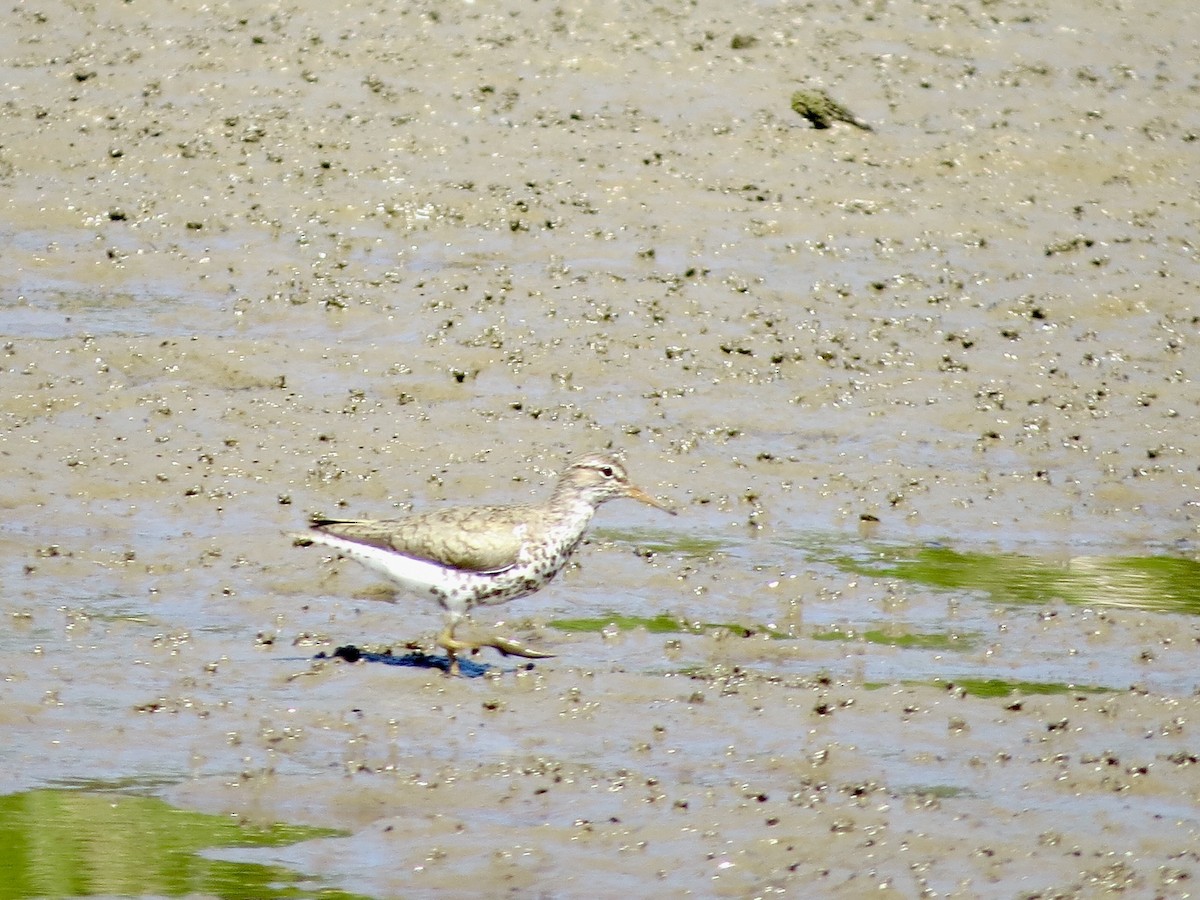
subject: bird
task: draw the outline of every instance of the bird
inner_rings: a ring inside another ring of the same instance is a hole
[[[855,115],[844,106],[835,100],[825,90],[813,87],[795,91],[790,99],[793,111],[807,119],[815,129],[828,129],[836,122],[843,122],[868,132],[873,131],[873,126]]]
[[[631,483],[619,452],[589,452],[570,460],[544,503],[442,508],[397,519],[362,520],[315,517],[310,520],[310,530],[298,536],[297,543],[322,545],[354,559],[416,595],[437,601],[444,612],[444,626],[436,642],[448,655],[447,673],[460,675],[459,656],[489,645],[502,653],[542,659],[554,655],[528,648],[510,639],[462,640],[455,636],[456,629],[475,607],[503,604],[540,590],[558,574],[579,546],[598,507],[611,499],[630,498],[675,515],[676,511]]]

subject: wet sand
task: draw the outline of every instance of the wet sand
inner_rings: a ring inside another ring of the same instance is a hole
[[[0,524],[0,794],[57,784],[136,784],[189,811],[345,829],[346,836],[230,854],[279,863],[375,898],[473,890],[520,895],[862,896],[1188,896],[1199,873],[1195,606],[1132,602],[1108,561],[1195,557],[1200,498],[1194,353],[1198,328],[1195,6],[1176,2],[1134,12],[1077,3],[783,7],[484,4],[214,6],[18,6],[1,35],[6,133],[0,149],[3,359]],[[635,481],[681,510],[674,520],[634,503],[606,505],[577,563],[547,590],[483,617],[558,656],[532,666],[485,656],[483,677],[449,680],[433,669],[313,659],[342,645],[431,648],[439,614],[287,535],[313,513],[380,516],[446,502],[520,502],[545,493],[572,452],[622,446]],[[1015,602],[896,576],[881,560],[926,545],[985,555],[1020,554],[1089,584],[1087,595]],[[817,85],[874,127],[815,129],[789,106],[794,90]],[[554,623],[619,614],[715,627],[568,631]],[[1058,686],[1060,692],[990,695],[964,686],[983,680]]]

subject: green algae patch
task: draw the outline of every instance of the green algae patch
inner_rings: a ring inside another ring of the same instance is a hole
[[[233,818],[181,810],[155,798],[89,790],[40,789],[0,797],[0,900],[21,900],[38,897],[145,896],[178,897],[200,895],[224,898],[283,898],[316,897],[331,900],[351,900],[358,895],[319,887],[313,880],[278,866],[217,860],[203,855],[203,851],[220,848],[279,847],[310,839],[343,834],[330,829],[281,825],[254,828]]]
[[[1015,695],[1056,695],[1110,693],[1113,689],[1107,687],[1048,682],[1019,681],[1002,679],[987,679],[957,678],[950,682],[935,680],[933,684],[943,686],[949,689],[958,689],[969,695],[984,698],[1003,698]]]
[[[1098,605],[1200,614],[1200,561],[1166,556],[1126,557],[1080,555],[1060,560],[1009,553],[962,552],[943,547],[888,548],[879,551],[873,560],[841,556],[835,563],[843,569],[875,577],[886,576],[949,591],[977,591],[985,594],[996,603],[1035,604],[1058,600],[1079,605]]]
[[[713,538],[681,532],[662,530],[629,530],[598,528],[593,533],[597,538],[629,544],[637,548],[642,554],[670,554],[690,558],[707,558],[727,550],[729,546],[727,542]]]
[[[924,800],[931,799],[942,800],[974,796],[974,792],[960,786],[944,784],[936,784],[934,785],[915,785],[898,789],[898,793],[904,796],[909,796]]]
[[[964,651],[973,649],[980,635],[975,634],[949,633],[899,633],[877,629],[869,629],[862,631],[845,631],[838,629],[831,629],[812,634],[813,639],[824,641],[850,641],[855,640],[907,649],[942,651]]]
[[[565,632],[580,633],[598,633],[611,628],[626,631],[643,629],[652,634],[702,634],[716,630],[726,631],[744,637],[765,634],[774,639],[790,639],[789,635],[767,626],[748,626],[737,623],[715,623],[687,622],[666,613],[651,617],[633,616],[613,612],[599,617],[586,617],[550,620],[546,626]]]

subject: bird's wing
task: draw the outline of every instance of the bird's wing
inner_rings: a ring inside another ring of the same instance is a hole
[[[313,519],[312,526],[315,530],[426,561],[470,571],[493,572],[507,568],[517,562],[524,542],[524,529],[521,518],[513,508],[474,508],[437,510],[399,520],[357,520]]]

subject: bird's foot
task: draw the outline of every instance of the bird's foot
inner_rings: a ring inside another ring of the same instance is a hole
[[[552,658],[556,655],[525,646],[514,639],[500,636],[493,636],[489,641],[479,642],[478,646],[490,646],[506,656],[517,656],[532,659],[541,659]]]
[[[437,641],[438,646],[446,650],[450,662],[448,670],[449,675],[459,675],[460,671],[458,656],[463,653],[473,654],[485,647],[492,647],[505,656],[516,656],[532,659],[541,659],[552,658],[554,654],[538,650],[527,646],[515,639],[473,628],[469,639],[461,639],[454,636],[453,630],[449,628],[442,632]]]

